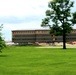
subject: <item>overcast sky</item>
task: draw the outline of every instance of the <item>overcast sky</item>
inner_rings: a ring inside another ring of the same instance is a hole
[[[20,29],[18,30],[23,29],[44,29],[40,27],[41,22],[42,20],[45,16],[45,12],[48,8],[48,2],[51,0],[0,0],[0,24],[3,24],[3,28],[4,26],[2,33],[3,31],[3,37],[4,37],[6,41],[11,41],[11,31],[13,30],[15,30],[18,29],[16,30]],[[76,3],[74,3],[74,6],[73,11],[76,11],[75,8],[76,10],[75,6],[76,8]],[[76,2],[75,0],[74,1]]]

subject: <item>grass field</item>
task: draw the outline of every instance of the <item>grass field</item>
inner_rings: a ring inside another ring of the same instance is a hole
[[[74,48],[69,48],[65,50],[64,50],[60,48],[43,48],[27,47],[8,47],[2,51],[4,52],[2,53],[0,53],[0,75],[76,75],[76,49]]]

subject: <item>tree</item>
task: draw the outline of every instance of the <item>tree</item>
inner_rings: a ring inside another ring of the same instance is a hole
[[[70,33],[71,32],[73,28],[72,27],[75,23],[76,25],[76,20],[75,16],[76,18],[76,13],[74,12],[75,13],[71,13],[71,7],[73,7],[74,2],[69,0],[53,0],[48,3],[48,7],[51,9],[46,11],[46,15],[47,17],[43,19],[42,20],[41,26],[49,26],[51,33],[55,35],[62,35],[63,37],[63,49],[66,49],[66,35]],[[52,25],[50,25],[51,22]]]
[[[6,47],[5,41],[2,39],[2,33],[1,33],[3,26],[3,24],[1,24],[0,29],[0,52],[2,52],[2,50],[5,46]]]
[[[72,23],[75,24],[76,24],[76,12],[74,12],[73,15]]]
[[[42,18],[42,22],[41,26],[44,27],[49,26],[50,30],[50,33],[52,37],[52,44],[53,46],[56,39],[56,36],[63,34],[61,33],[59,32],[61,32],[61,28],[58,26],[57,21],[55,18],[54,22],[55,20],[56,22],[53,23],[55,24],[51,25],[50,24],[50,18],[48,17],[43,19]]]

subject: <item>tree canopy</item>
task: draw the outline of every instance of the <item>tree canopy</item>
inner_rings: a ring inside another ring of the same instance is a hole
[[[51,0],[53,1],[49,1],[48,6],[50,9],[46,11],[46,15],[47,17],[43,19],[42,20],[41,26],[44,27],[42,26],[46,27],[44,26],[49,26],[50,30],[50,33],[56,35],[62,35],[63,37],[63,49],[66,49],[66,35],[70,33],[71,32],[73,28],[72,28],[75,23],[76,25],[76,12],[73,12],[72,14],[71,9],[73,7],[74,3],[73,1],[67,0]]]
[[[2,36],[2,32],[1,32],[3,27],[3,23],[0,27],[0,52],[2,52],[2,50],[5,46],[6,47],[5,41],[3,40]]]

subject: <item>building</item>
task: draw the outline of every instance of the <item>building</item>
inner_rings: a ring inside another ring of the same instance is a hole
[[[17,43],[33,43],[38,42],[40,43],[49,42],[47,43],[52,42],[52,37],[50,33],[49,35],[49,30],[13,30],[12,33],[12,42]],[[75,29],[71,32],[72,33],[68,35],[66,39],[68,41],[66,42],[76,41],[76,29]],[[56,40],[54,41],[58,42],[62,42],[63,40],[62,41],[62,36],[56,36]]]

